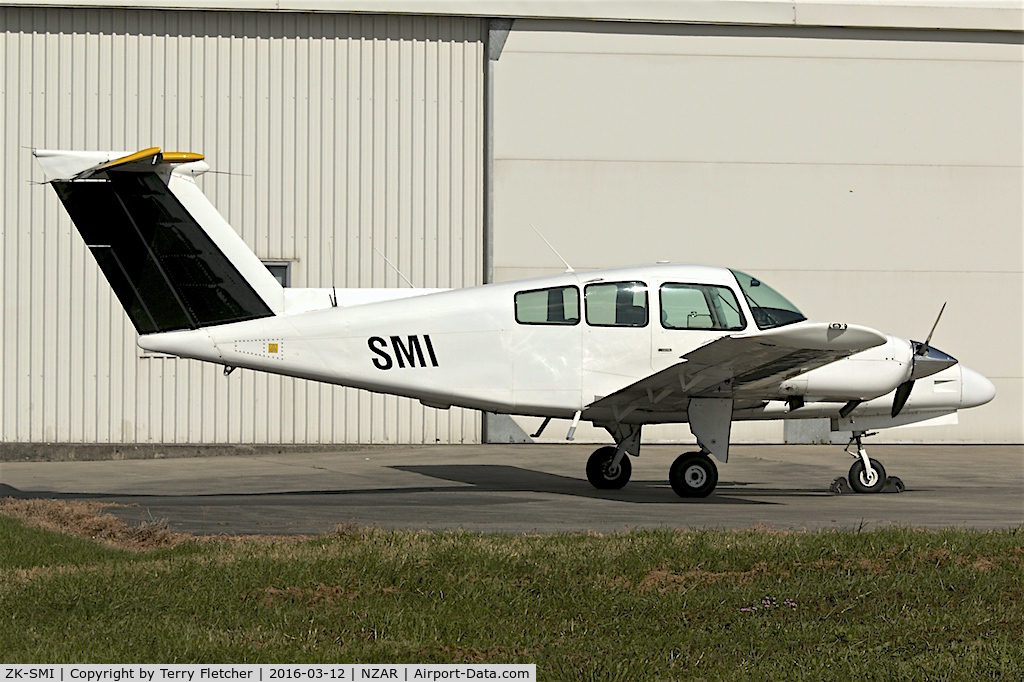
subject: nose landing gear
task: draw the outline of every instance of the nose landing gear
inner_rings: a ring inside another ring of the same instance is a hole
[[[881,491],[885,484],[886,477],[884,467],[876,460],[870,459],[862,443],[862,437],[873,435],[873,433],[854,432],[845,450],[849,454],[858,459],[851,467],[849,473],[849,483],[855,492],[862,493],[872,493]],[[857,446],[857,453],[851,453],[849,449],[855,442]]]
[[[905,488],[903,482],[897,477],[887,477],[884,467],[877,460],[869,458],[861,439],[873,435],[874,433],[855,431],[845,449],[847,453],[857,459],[849,469],[848,487],[857,493],[902,492]],[[846,480],[841,478],[832,483],[832,492],[844,492]],[[856,452],[850,452],[850,448],[855,442],[857,447]]]

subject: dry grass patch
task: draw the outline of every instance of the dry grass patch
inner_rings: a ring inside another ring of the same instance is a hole
[[[104,510],[118,505],[93,501],[69,501],[61,500],[0,498],[0,513],[16,518],[31,527],[93,539],[114,548],[142,551],[176,546],[194,538],[191,534],[174,532],[169,529],[165,520],[140,523],[136,526],[131,526]]]
[[[649,571],[638,586],[641,592],[657,591],[660,595],[675,591],[684,591],[697,585],[703,585],[725,582],[731,585],[744,585],[752,583],[758,576],[765,576],[769,574],[767,561],[760,561],[749,570],[743,571],[709,571],[698,568],[679,573],[663,569],[656,569]],[[791,573],[787,570],[779,570],[774,572],[781,578],[788,578]]]

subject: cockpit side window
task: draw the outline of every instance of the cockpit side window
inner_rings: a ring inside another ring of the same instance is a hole
[[[515,311],[516,321],[521,324],[550,325],[574,325],[579,323],[579,292],[576,286],[565,286],[519,292],[515,294]]]
[[[739,331],[747,326],[736,297],[732,290],[727,287],[711,285],[678,283],[666,283],[660,287],[661,322],[664,329],[704,329],[724,331]]]
[[[648,297],[646,284],[642,282],[632,281],[630,282],[612,282],[586,285],[584,292],[587,324],[593,326],[645,327],[648,322]]]
[[[780,294],[756,278],[736,270],[732,270],[740,286],[742,292],[751,309],[754,320],[759,329],[763,330],[787,325],[806,320],[805,316],[790,302]]]

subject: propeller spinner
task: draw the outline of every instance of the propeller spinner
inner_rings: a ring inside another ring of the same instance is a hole
[[[912,341],[913,351],[911,370],[909,379],[898,386],[895,393],[891,413],[893,419],[902,411],[908,400],[916,380],[932,375],[956,364],[958,359],[930,346],[931,339],[947,304],[943,303],[935,322],[924,342]]]

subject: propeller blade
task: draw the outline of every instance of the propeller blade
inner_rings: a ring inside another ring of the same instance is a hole
[[[891,412],[891,416],[894,418],[900,413],[906,404],[912,391],[914,384],[914,380],[908,380],[897,387],[894,398]]]
[[[936,319],[925,341],[921,342],[911,340],[912,349],[911,370],[908,380],[911,384],[915,380],[932,375],[957,363],[957,359],[929,345],[947,304],[944,302]],[[902,402],[897,410],[894,400],[894,416],[902,407]],[[909,396],[909,387],[906,392]]]
[[[944,302],[942,306],[935,322],[924,342],[923,346],[918,350],[918,355],[923,355],[927,354],[930,344],[931,339],[942,315],[946,306],[946,302]]]

